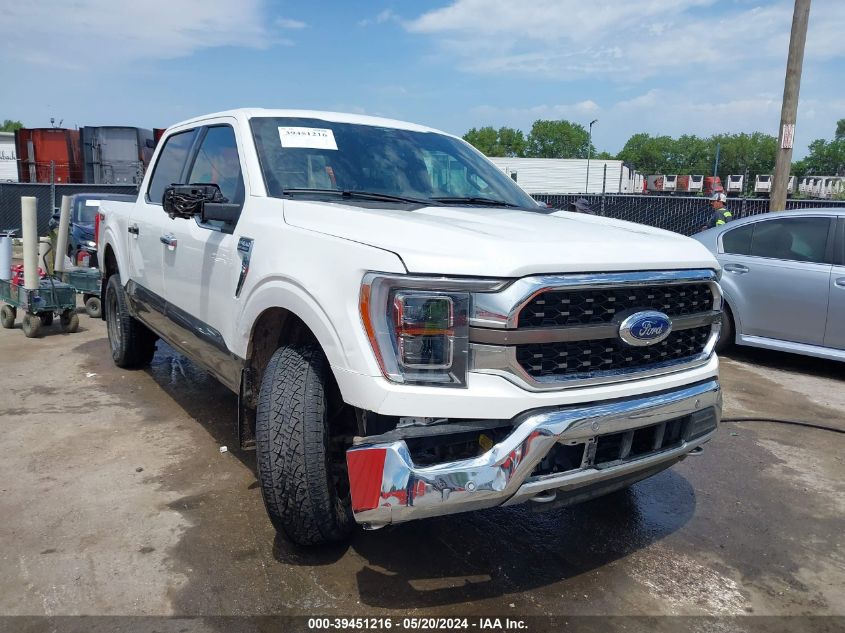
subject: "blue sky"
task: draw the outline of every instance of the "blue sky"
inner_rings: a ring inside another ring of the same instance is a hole
[[[459,134],[476,125],[509,125],[527,130],[536,118],[565,118],[585,124],[595,118],[594,141],[598,148],[617,152],[631,134],[642,131],[668,134],[761,131],[776,134],[792,10],[790,0],[608,0],[600,3],[581,0],[474,0],[339,2],[275,2],[268,0],[149,0],[131,3],[120,0],[42,0],[35,2],[0,0],[0,44],[2,48],[0,118],[21,119],[27,126],[47,126],[51,116],[69,126],[117,124],[162,127],[195,115],[240,106],[310,108],[376,114],[421,123]],[[813,0],[796,137],[796,158],[804,155],[809,140],[832,137],[836,120],[845,116],[845,0]]]

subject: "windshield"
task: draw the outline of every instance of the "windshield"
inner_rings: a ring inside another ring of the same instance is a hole
[[[324,197],[349,203],[350,197],[327,197],[319,191],[367,192],[408,199],[391,201],[392,205],[423,201],[438,204],[476,204],[495,207],[497,203],[538,211],[537,204],[508,177],[471,147],[459,140],[442,134],[356,124],[331,122],[319,119],[258,117],[250,121],[268,193],[276,198],[288,194],[307,197]]]
[[[74,203],[73,216],[73,222],[79,224],[93,224],[101,201],[98,199],[77,198]]]

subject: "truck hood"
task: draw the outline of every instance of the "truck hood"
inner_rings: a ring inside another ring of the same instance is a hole
[[[405,210],[375,208],[312,201],[284,200],[284,221],[293,226],[365,244],[395,253],[403,262],[409,273],[495,277],[519,277],[532,274],[553,273],[704,268],[718,269],[718,264],[709,251],[697,241],[668,231],[633,223],[561,211],[548,214],[507,208],[439,206]]]

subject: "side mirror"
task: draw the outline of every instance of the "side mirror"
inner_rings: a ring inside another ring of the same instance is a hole
[[[154,149],[156,145],[156,143],[154,139],[146,139],[145,142],[145,146],[150,149]]]
[[[241,209],[241,205],[229,203],[212,202],[214,203],[205,202],[202,207],[201,218],[202,222],[215,221],[221,221],[228,224],[235,224],[240,214]]]
[[[163,210],[172,218],[190,219],[197,215],[202,215],[204,204],[217,202],[224,203],[228,201],[222,196],[218,185],[213,184],[192,184],[188,185],[174,184],[165,188],[162,200]]]

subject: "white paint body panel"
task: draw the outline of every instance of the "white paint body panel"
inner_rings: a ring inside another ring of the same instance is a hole
[[[391,384],[382,374],[361,322],[358,306],[361,280],[369,270],[395,274],[422,273],[446,276],[518,277],[533,274],[709,268],[718,268],[713,256],[700,243],[660,229],[598,217],[562,212],[546,214],[496,208],[432,207],[412,211],[363,208],[349,205],[267,197],[247,120],[254,116],[296,116],[433,131],[420,126],[369,117],[305,111],[240,110],[198,118],[170,128],[166,134],[225,119],[235,127],[247,197],[233,236],[206,231],[188,220],[170,220],[160,207],[143,201],[153,169],[147,171],[137,203],[104,201],[100,241],[102,252],[113,249],[123,284],[146,281],[145,261],[162,261],[165,298],[219,332],[231,354],[246,359],[254,323],[265,310],[280,307],[291,311],[304,321],[323,347],[346,402],[381,414],[429,417],[512,417],[526,409],[633,396],[696,382],[718,374],[718,359],[691,370],[626,382],[540,393],[527,391],[501,377],[470,373],[466,389]],[[169,231],[190,242],[195,252],[184,265],[168,265],[165,245],[159,243],[159,235]],[[241,261],[234,249],[240,237],[255,239],[249,271],[239,297],[234,297]],[[142,214],[152,234],[148,243],[134,239],[126,228]],[[152,159],[157,161],[163,141]]]

